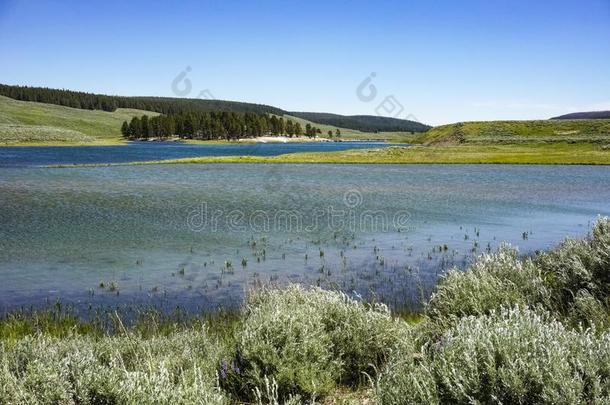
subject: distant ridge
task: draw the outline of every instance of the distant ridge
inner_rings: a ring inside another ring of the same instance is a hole
[[[425,132],[432,127],[416,121],[387,117],[367,115],[355,115],[349,116],[327,113],[305,112],[290,112],[289,114],[294,116],[318,123],[357,130],[364,132],[376,132],[380,131],[387,132]]]
[[[114,112],[119,108],[130,109],[146,110],[164,114],[171,114],[195,111],[201,112],[206,111],[211,112],[218,111],[240,113],[271,114],[280,116],[291,115],[317,123],[366,132],[424,132],[431,128],[418,122],[394,118],[363,115],[347,116],[325,113],[292,113],[277,107],[262,104],[210,99],[140,96],[120,96],[106,95],[60,89],[0,84],[0,95],[22,101],[45,103],[87,110],[99,110]]]
[[[591,112],[581,112],[571,113],[551,118],[552,119],[558,120],[581,119],[610,119],[610,111],[593,111]]]
[[[274,114],[283,115],[284,111],[275,107],[259,104],[211,99],[136,96],[121,96],[97,94],[63,89],[54,89],[50,88],[8,85],[0,84],[0,95],[22,101],[31,101],[88,110],[100,110],[112,112],[119,108],[127,108],[152,111],[164,114],[192,111],[219,111],[241,113]]]

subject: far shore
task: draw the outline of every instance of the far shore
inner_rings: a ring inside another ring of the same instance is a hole
[[[173,138],[153,138],[126,140],[121,138],[113,139],[103,139],[87,142],[37,141],[29,142],[0,143],[0,148],[7,147],[60,147],[64,146],[68,147],[81,146],[115,146],[126,145],[133,142],[172,142],[195,145],[235,144],[274,143],[315,142],[378,142],[395,143],[394,141],[382,138],[360,139],[333,138],[315,137],[316,138],[302,137],[270,136],[263,136],[254,138],[242,138],[233,140],[221,139],[204,140]]]
[[[232,140],[224,139],[201,140],[193,139],[171,138],[168,139],[158,138],[138,139],[132,140],[138,142],[152,142],[156,141],[175,142],[181,142],[191,144],[223,144],[246,143],[280,143],[303,142],[386,142],[386,139],[346,139],[342,138],[310,137],[300,136],[296,137],[280,136],[260,136],[262,137],[231,139]]]
[[[324,164],[513,164],[546,165],[610,165],[610,154],[598,145],[587,143],[576,144],[561,142],[553,144],[543,143],[492,145],[414,145],[327,152],[305,152],[284,154],[275,156],[229,156],[199,157],[136,162],[71,165],[51,165],[50,167],[84,167],[123,166],[161,164],[261,163]]]

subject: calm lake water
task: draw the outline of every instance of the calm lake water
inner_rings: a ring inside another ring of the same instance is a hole
[[[438,165],[161,165],[122,167],[66,168],[13,167],[0,169],[0,311],[47,304],[59,299],[80,308],[125,306],[139,304],[171,310],[178,306],[192,311],[240,304],[247,289],[264,284],[298,282],[336,288],[368,298],[376,297],[397,308],[412,304],[428,293],[441,273],[452,265],[463,266],[473,257],[506,241],[519,247],[522,254],[554,246],[566,236],[585,236],[598,215],[610,215],[610,167],[576,166]]]
[[[263,156],[273,156],[282,154],[302,152],[335,151],[354,149],[387,147],[393,145],[382,142],[299,142],[277,143],[199,145],[193,145],[176,142],[131,142],[125,145],[108,146],[42,147],[0,147],[0,167],[57,165],[66,164],[124,163],[128,162],[212,156],[242,156],[246,155]]]

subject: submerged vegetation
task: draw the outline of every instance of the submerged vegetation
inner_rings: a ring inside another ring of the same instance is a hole
[[[116,317],[110,329],[95,323],[55,315],[7,316],[0,322],[0,403],[39,403],[119,404],[126,403],[184,403],[219,404],[244,402],[264,404],[309,403],[347,396],[355,403],[405,404],[454,403],[539,403],[550,404],[605,403],[610,402],[610,220],[601,217],[585,240],[567,240],[552,251],[521,259],[516,250],[506,246],[481,256],[468,271],[452,270],[444,276],[420,316],[408,318],[397,316],[381,303],[366,303],[340,292],[296,286],[253,291],[243,310],[235,315],[173,323],[144,322],[127,328]]]

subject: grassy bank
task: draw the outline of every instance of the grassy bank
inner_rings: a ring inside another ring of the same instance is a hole
[[[451,270],[441,281],[417,322],[408,322],[392,314],[384,304],[366,304],[338,292],[292,286],[279,290],[260,290],[251,294],[243,310],[232,318],[220,317],[182,323],[148,321],[130,329],[116,319],[110,335],[94,325],[58,317],[9,316],[0,322],[0,403],[46,403],[111,404],[187,403],[216,404],[241,403],[276,404],[327,403],[431,404],[448,403],[530,403],[551,404],[608,403],[610,396],[610,220],[601,218],[585,240],[568,240],[554,250],[528,258],[520,258],[516,251],[505,246],[495,253],[481,256],[468,271]]]
[[[392,147],[377,149],[363,149],[332,152],[298,153],[281,155],[272,157],[242,156],[207,157],[127,163],[127,165],[168,164],[245,163],[297,163],[312,164],[316,163],[337,164],[580,164],[603,165],[610,164],[610,149],[603,146],[589,143],[572,144],[566,143],[536,143],[530,144],[485,146],[465,145],[424,146],[418,145],[407,147]]]

